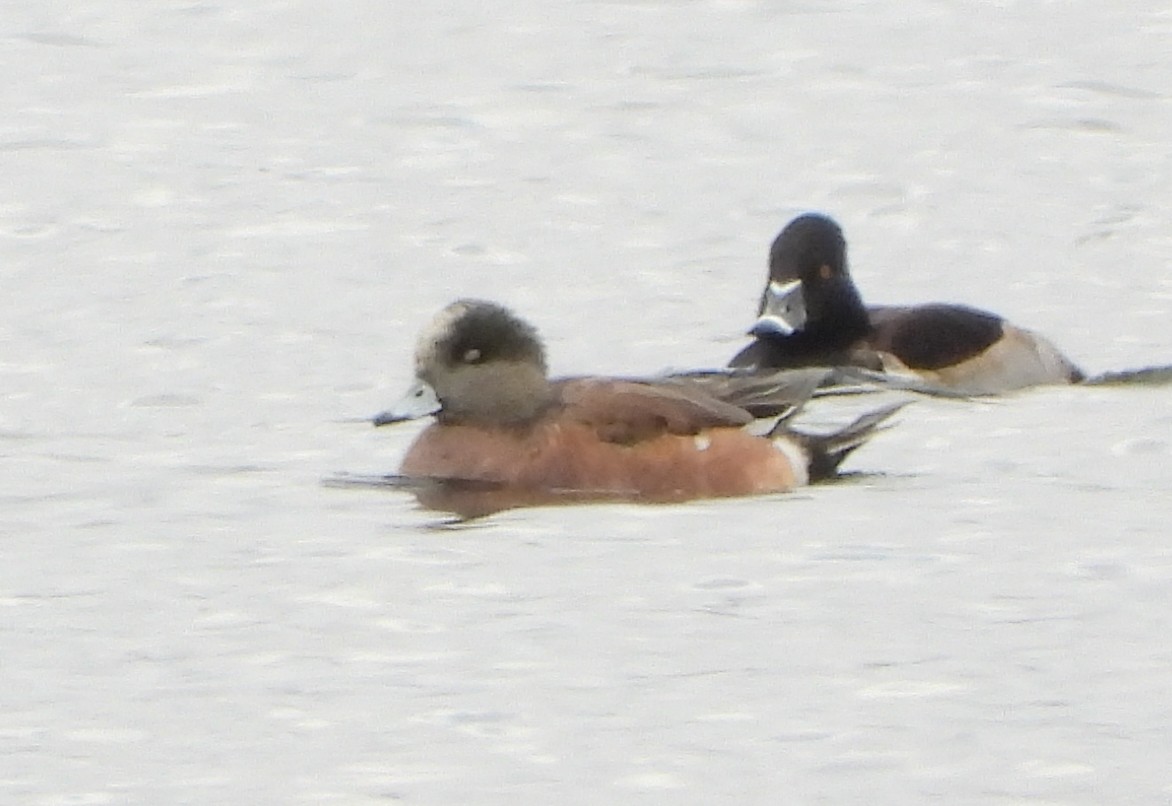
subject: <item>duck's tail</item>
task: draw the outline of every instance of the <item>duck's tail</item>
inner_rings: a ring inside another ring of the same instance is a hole
[[[1104,386],[1159,386],[1172,383],[1172,365],[1164,365],[1135,369],[1105,372],[1082,381],[1083,385]]]
[[[776,426],[770,436],[788,435],[799,442],[809,455],[809,481],[814,482],[834,477],[839,467],[849,454],[865,443],[874,435],[890,426],[885,424],[892,416],[911,401],[903,401],[870,412],[861,416],[841,429],[827,434],[809,434],[788,428],[784,420]]]
[[[793,418],[815,394],[831,373],[832,369],[814,367],[763,372],[736,370],[710,370],[675,372],[663,376],[662,381],[694,389],[699,388],[712,397],[743,409],[759,419],[779,418],[782,422]]]

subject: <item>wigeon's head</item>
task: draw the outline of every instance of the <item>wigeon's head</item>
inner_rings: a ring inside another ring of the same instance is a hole
[[[789,223],[776,237],[770,249],[769,278],[759,306],[759,317],[751,331],[752,335],[785,337],[799,331],[815,330],[823,324],[862,314],[863,306],[849,273],[844,235],[838,224],[825,215],[811,213],[800,216]]]
[[[440,422],[503,425],[524,423],[539,415],[548,404],[551,395],[543,346],[534,328],[500,305],[488,301],[461,299],[442,309],[418,338],[415,356],[416,382],[398,404],[375,418],[376,426],[434,414]]]

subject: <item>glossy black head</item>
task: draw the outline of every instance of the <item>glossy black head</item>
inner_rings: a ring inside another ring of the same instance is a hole
[[[784,337],[794,333],[826,331],[855,338],[867,329],[866,311],[849,275],[845,239],[841,229],[831,218],[817,214],[805,214],[791,221],[774,240],[770,251],[769,280],[759,307],[759,320],[752,331],[754,335]]]

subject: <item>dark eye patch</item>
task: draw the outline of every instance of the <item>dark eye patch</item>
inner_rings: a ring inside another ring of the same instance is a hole
[[[545,366],[543,350],[533,328],[515,317],[507,310],[484,303],[470,304],[468,309],[454,323],[450,331],[437,343],[437,352],[449,366],[485,365],[500,361],[506,362],[515,361],[532,362],[544,372]]]

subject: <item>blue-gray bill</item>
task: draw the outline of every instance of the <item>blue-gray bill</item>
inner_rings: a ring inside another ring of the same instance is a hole
[[[423,380],[418,380],[397,403],[387,410],[375,415],[372,422],[376,427],[419,418],[438,412],[441,408],[441,404],[433,388]]]
[[[748,333],[754,336],[772,335],[779,336],[788,336],[801,329],[806,324],[807,314],[801,281],[793,280],[788,282],[770,281],[763,295],[761,314]]]

